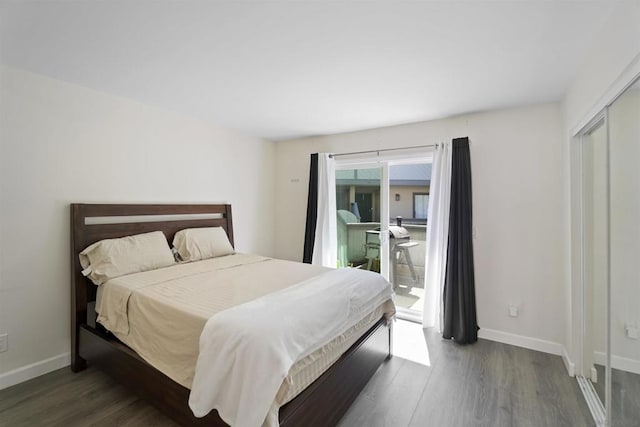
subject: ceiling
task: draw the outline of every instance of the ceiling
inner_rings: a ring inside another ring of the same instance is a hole
[[[561,100],[610,10],[610,1],[515,0],[507,1],[160,1],[5,1],[0,4],[0,61],[4,64],[142,102],[232,128],[248,134],[276,140],[302,136],[337,133],[452,116],[466,113]]]

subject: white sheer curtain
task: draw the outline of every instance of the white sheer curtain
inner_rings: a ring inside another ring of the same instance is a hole
[[[425,279],[424,287],[425,291],[423,314],[423,327],[435,327],[440,332],[442,328],[442,298],[446,271],[451,183],[451,165],[452,155],[450,143],[440,143],[434,153],[430,188],[426,242]]]
[[[336,213],[335,172],[335,160],[327,153],[318,153],[318,193],[317,216],[316,228],[312,260],[312,264],[335,268],[337,265],[337,236]]]

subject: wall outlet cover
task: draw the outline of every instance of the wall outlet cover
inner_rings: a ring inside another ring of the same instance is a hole
[[[518,317],[519,313],[518,307],[516,306],[509,306],[509,316],[512,317]]]

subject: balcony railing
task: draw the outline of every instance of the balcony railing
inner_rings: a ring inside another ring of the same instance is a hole
[[[389,261],[394,264],[390,267],[392,273],[390,279],[393,283],[396,294],[395,301],[397,306],[408,309],[422,311],[424,292],[424,284],[426,240],[426,225],[422,224],[402,224],[410,234],[410,242],[418,243],[406,249],[406,254],[402,250],[390,250],[390,255],[396,258]],[[380,264],[380,251],[375,243],[379,243],[378,234],[366,232],[378,229],[381,223],[373,222],[367,223],[338,223],[338,250],[342,266],[357,266],[379,272]],[[413,269],[408,265],[406,255],[410,256]],[[391,240],[390,244],[408,241],[404,240]]]

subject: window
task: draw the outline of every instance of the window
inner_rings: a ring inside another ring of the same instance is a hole
[[[429,193],[425,193],[413,192],[413,218],[418,219],[427,219],[429,197]]]

